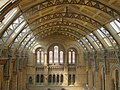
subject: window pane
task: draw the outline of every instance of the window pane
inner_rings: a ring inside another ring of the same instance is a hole
[[[63,75],[61,75],[61,82],[63,82]]]
[[[55,83],[55,75],[53,75],[53,83]]]
[[[38,84],[40,79],[38,74],[36,77],[36,81]]]
[[[54,49],[54,63],[57,64],[58,62],[58,46],[55,46]]]
[[[51,51],[49,51],[49,64],[52,64],[53,54],[53,52]]]
[[[15,8],[13,9],[5,15],[5,20],[4,18],[3,22],[5,25],[8,21],[8,20],[12,18],[18,10],[18,8]]]
[[[57,82],[59,82],[59,75],[57,75]]]
[[[119,22],[115,20],[115,22],[111,22],[110,25],[114,28],[117,33],[119,33],[120,31],[120,23]]]
[[[44,53],[45,52],[41,51],[41,64],[45,63],[44,62]]]
[[[75,73],[73,76],[73,85],[75,82]]]
[[[109,45],[107,46],[112,46],[111,43],[108,38],[104,38],[105,42]]]
[[[41,63],[40,62],[40,51],[37,51],[37,64]]]
[[[63,51],[60,51],[60,64],[63,64]]]
[[[68,59],[70,65],[71,63],[71,52],[69,50],[69,61]]]
[[[106,36],[98,29],[97,31],[102,37],[103,38]]]
[[[44,81],[44,77],[45,76],[41,75],[41,83],[45,82]]]
[[[48,78],[48,82],[51,83],[52,82],[51,78],[52,80],[52,75],[49,75]]]
[[[72,61],[74,65],[75,63],[75,52],[73,50],[72,55]]]
[[[68,83],[71,84],[71,74],[69,74],[68,79]]]

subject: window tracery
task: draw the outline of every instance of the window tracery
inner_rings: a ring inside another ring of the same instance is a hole
[[[44,49],[40,48],[39,49],[38,48],[36,52],[36,56],[37,62],[35,63],[40,64],[44,64]]]
[[[58,45],[53,45],[55,46],[51,46],[48,51],[48,55],[49,53],[48,58],[49,58],[48,61],[49,64],[63,64],[64,62],[64,51],[63,47]]]
[[[68,52],[68,64],[75,64],[76,62],[76,50],[74,49],[70,49]]]

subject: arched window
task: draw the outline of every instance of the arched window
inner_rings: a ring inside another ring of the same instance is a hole
[[[52,64],[53,62],[53,52],[51,51],[49,51],[49,64]]]
[[[75,51],[72,51],[72,63],[75,64]]]
[[[63,51],[60,51],[60,64],[63,64]]]
[[[76,50],[74,49],[70,49],[68,52],[68,63],[71,64],[75,64],[76,62]]]
[[[40,81],[40,77],[38,73],[36,76],[36,83],[39,83]]]
[[[54,46],[54,64],[57,64],[58,62],[58,46]]]
[[[69,59],[68,60],[70,65],[72,63],[71,58],[71,52],[69,50]]]
[[[49,65],[50,64],[63,64],[64,62],[64,49],[62,45],[51,45],[48,50],[48,55],[49,53],[48,58]]]
[[[40,51],[37,51],[37,64],[41,63],[40,62]]]
[[[44,51],[41,47],[39,50],[38,48],[36,52],[37,58],[37,64],[44,64]]]

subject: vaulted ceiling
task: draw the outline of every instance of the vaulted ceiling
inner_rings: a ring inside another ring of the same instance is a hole
[[[19,6],[22,11],[25,18],[29,24],[33,32],[36,32],[34,33],[41,31],[49,30],[53,31],[56,27],[69,29],[71,30],[66,30],[69,32],[74,31],[74,33],[77,38],[78,34],[80,37],[83,36],[84,36],[92,32],[98,28],[105,26],[108,23],[112,20],[118,18],[119,16],[119,12],[117,11],[120,8],[116,7],[116,4],[118,4],[118,0],[80,0],[35,0],[24,0],[20,2]],[[112,8],[116,8],[117,10],[116,10]],[[57,28],[56,31],[57,32],[58,32]],[[43,37],[45,33],[43,33]],[[82,35],[79,35],[80,34]]]

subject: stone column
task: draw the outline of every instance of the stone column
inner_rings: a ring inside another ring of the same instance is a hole
[[[12,86],[10,90],[17,90],[18,87],[17,86],[18,83],[17,78],[17,73],[13,73],[12,79],[11,82],[12,82]]]
[[[55,85],[57,85],[57,74],[55,74]]]
[[[105,76],[105,90],[110,90],[111,88],[111,80],[110,73],[107,73]]]
[[[92,69],[89,69],[88,72],[88,86],[90,90],[92,90],[93,86],[93,74]]]
[[[10,90],[17,90],[17,86],[18,88],[17,84],[18,80],[17,82],[17,70],[18,72],[17,67],[17,57],[13,62],[12,77],[11,80],[11,86]]]
[[[68,84],[68,65],[67,54],[65,54],[65,58],[64,71],[64,76],[63,76],[64,78],[63,81],[64,79],[63,84],[63,85],[67,86]]]
[[[3,65],[0,65],[0,90],[2,90],[3,77]]]
[[[119,46],[119,50],[117,54],[118,56],[119,68],[120,68],[120,48]],[[118,90],[120,90],[120,69],[119,70],[119,81]]]
[[[10,90],[10,86],[11,74],[11,66],[12,58],[10,50],[8,51],[7,49],[6,52],[8,54],[7,59],[8,57],[6,64],[4,66],[4,70],[3,74],[4,72],[4,76],[3,79],[4,77],[3,84],[3,90]]]
[[[18,73],[18,78],[17,76],[18,84],[18,90],[22,90],[22,81],[23,83],[22,78],[22,72],[21,69]]]
[[[109,60],[107,58],[107,51],[105,51],[104,54],[104,64],[105,72],[104,70],[105,74],[105,90],[110,90],[111,88],[111,80],[110,73]]]
[[[94,79],[95,78],[94,82],[95,81],[94,85],[94,89],[97,90],[101,90],[101,85],[100,74],[97,70],[95,73]]]
[[[61,74],[59,74],[59,85],[61,85]]]
[[[94,54],[94,78],[93,76],[94,80],[94,89],[100,90],[100,79],[99,70],[98,72],[99,68],[98,69],[99,65],[99,61],[97,59],[97,51],[95,51]]]
[[[45,53],[44,56],[44,66],[47,66],[48,64],[47,57],[47,53]]]
[[[92,62],[90,58],[91,58],[91,56],[89,52],[88,54],[88,88],[91,90],[92,90],[93,86],[93,67],[91,66]]]
[[[26,77],[27,79],[26,73],[26,69],[25,67],[22,71],[22,86],[23,90],[26,90],[27,85],[26,87],[27,82]],[[34,84],[34,79],[33,82]]]
[[[8,77],[4,77],[3,84],[3,90],[9,90],[10,80],[9,81]]]
[[[44,66],[44,84],[47,85],[48,85],[48,66]]]
[[[44,84],[47,85],[48,85],[48,66],[49,62],[46,60],[48,60],[47,57],[47,50],[44,55],[44,62],[45,60],[44,65]],[[49,51],[48,54],[49,56]]]

